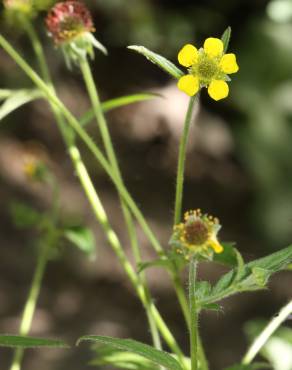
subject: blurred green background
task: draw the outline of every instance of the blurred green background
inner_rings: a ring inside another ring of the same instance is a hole
[[[227,26],[233,27],[229,51],[236,53],[240,69],[230,84],[230,98],[220,102],[210,101],[205,91],[201,95],[200,107],[190,141],[186,176],[184,209],[200,208],[220,218],[223,228],[220,234],[222,240],[236,241],[246,260],[264,255],[288,245],[292,239],[292,41],[292,0],[224,0],[220,1],[160,0],[94,0],[85,2],[94,14],[97,38],[110,50],[108,58],[98,53],[92,67],[103,100],[134,92],[153,91],[162,94],[164,98],[127,107],[109,114],[110,127],[126,182],[131,192],[166,246],[171,230],[178,139],[188,99],[176,89],[174,80],[141,56],[126,49],[126,45],[143,45],[175,62],[178,51],[186,42],[201,46],[207,36],[220,37]],[[95,231],[98,247],[98,259],[91,263],[75,250],[64,251],[64,258],[50,263],[33,329],[34,334],[66,337],[72,341],[80,334],[93,333],[134,337],[149,342],[149,334],[144,326],[144,315],[97,226],[72,170],[61,139],[46,104],[37,101],[12,114],[1,122],[0,165],[1,218],[0,281],[0,332],[16,331],[19,317],[29,284],[35,255],[30,243],[35,234],[15,229],[9,211],[9,205],[12,200],[26,201],[44,210],[50,202],[50,195],[45,189],[28,183],[20,172],[20,161],[25,151],[33,145],[40,145],[47,153],[60,183],[65,214],[82,218]],[[248,318],[256,316],[270,317],[291,295],[291,274],[282,273],[271,282],[271,291],[231,299],[226,302],[224,313],[203,315],[201,323],[202,334],[213,369],[219,369],[239,360],[247,343],[241,327]],[[44,44],[49,64],[60,95],[75,114],[81,115],[89,106],[79,70],[66,70],[61,53],[54,48],[44,29],[43,13],[34,21]],[[166,275],[151,269],[149,277],[158,305],[187,351],[187,333]],[[27,368],[38,369],[40,360],[43,370],[51,368],[57,370],[69,365],[72,370],[84,369],[91,355],[82,348],[72,352],[31,353],[25,357]],[[85,151],[86,160],[117,232],[126,240],[115,193],[106,176]],[[30,82],[4,52],[0,51],[0,88],[31,87]],[[15,24],[8,27],[1,18],[1,30],[31,64],[35,65],[30,45]],[[205,264],[201,270],[202,278],[215,279],[222,270]],[[144,257],[148,260],[152,256],[147,242],[139,230]],[[97,143],[99,139],[94,123],[89,130]],[[9,365],[10,351],[3,351],[5,367]]]

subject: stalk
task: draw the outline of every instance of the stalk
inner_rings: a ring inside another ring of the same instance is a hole
[[[268,340],[272,335],[278,328],[292,313],[292,300],[290,300],[280,311],[276,316],[272,318],[268,325],[266,327],[253,342],[249,348],[247,352],[243,358],[242,363],[244,365],[249,365]]]
[[[99,96],[92,74],[87,58],[80,58],[79,66],[82,72],[84,81],[89,95],[96,119],[101,135],[108,159],[117,178],[122,184],[123,181],[117,159],[116,154],[112,142],[105,117],[101,108],[101,104]],[[134,256],[139,256],[139,248],[135,229],[132,217],[127,206],[125,204],[123,200],[120,195],[120,200],[123,213],[125,219],[128,232]]]
[[[55,231],[58,215],[58,190],[55,181],[49,181],[53,189],[53,206],[51,211],[50,224],[46,235],[43,240],[40,240],[40,244],[41,248],[38,255],[36,266],[27,299],[24,307],[19,330],[19,335],[24,336],[28,335],[30,331],[37,303],[49,256],[51,248],[55,246],[57,239]],[[14,353],[10,370],[20,370],[24,352],[24,348],[17,348]]]
[[[174,220],[174,225],[178,224],[181,220],[183,194],[184,175],[187,144],[193,113],[195,102],[197,100],[198,94],[190,98],[187,113],[185,119],[183,131],[180,142],[179,149],[178,166],[177,170],[176,187],[175,203]]]
[[[66,124],[64,121],[62,116],[56,107],[51,104],[52,109],[59,128],[62,134],[72,161],[81,183],[98,219],[102,220],[106,223],[106,219],[107,217],[101,203],[96,195],[96,192],[90,178],[86,168],[82,161],[78,148],[73,144],[72,135],[66,133]],[[26,25],[26,29],[29,36],[38,61],[42,75],[54,92],[54,89],[43,51],[43,49],[38,37],[31,23],[27,21]],[[161,348],[160,336],[155,321],[147,307],[146,312],[149,323],[150,330],[155,347],[159,349]],[[132,238],[133,244],[133,249],[136,261],[138,264],[140,259],[140,252],[138,246],[135,249],[135,234]],[[147,292],[149,302],[151,302],[151,297],[149,293],[145,281],[144,287]],[[127,270],[127,266],[123,264],[124,270]],[[108,229],[108,225],[104,227]],[[128,212],[130,218],[131,216]]]
[[[190,342],[191,364],[191,370],[197,370],[198,368],[198,316],[196,304],[195,289],[196,271],[197,263],[194,257],[192,257],[190,262],[189,269],[189,295],[190,317]]]

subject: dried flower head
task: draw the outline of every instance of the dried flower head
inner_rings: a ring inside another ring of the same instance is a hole
[[[174,234],[172,240],[172,244],[175,244],[178,252],[186,255],[197,254],[210,258],[214,252],[216,253],[220,253],[224,250],[217,238],[217,234],[221,226],[218,219],[206,214],[202,214],[200,210],[195,210],[184,213],[184,222],[174,226]]]
[[[91,15],[89,11],[84,4],[78,1],[68,1],[62,2],[56,4],[49,12],[46,19],[46,23],[49,33],[53,38],[55,43],[59,44],[72,41],[74,39],[78,38],[86,33],[94,31],[93,21]]]
[[[178,54],[178,60],[181,65],[188,68],[188,74],[180,78],[178,82],[178,88],[190,96],[194,96],[202,87],[207,87],[209,96],[215,100],[219,100],[228,96],[229,92],[229,88],[226,81],[230,81],[228,74],[236,73],[239,69],[236,60],[236,56],[232,53],[224,54],[224,46],[222,40],[215,38],[207,38],[204,43],[204,47],[198,50],[195,46],[188,44],[183,47]]]
[[[82,58],[86,58],[88,53],[92,59],[94,56],[93,47],[97,48],[106,54],[106,50],[100,42],[96,40],[92,33],[95,29],[91,15],[85,4],[79,1],[66,1],[57,3],[49,12],[46,18],[46,24],[49,34],[53,39],[56,45],[62,47],[67,64],[70,66],[71,61],[78,62]]]

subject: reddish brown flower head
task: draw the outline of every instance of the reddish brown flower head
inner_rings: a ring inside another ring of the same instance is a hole
[[[49,12],[46,19],[46,25],[49,32],[53,38],[56,44],[60,44],[68,42],[80,36],[85,33],[92,32],[94,31],[94,27],[91,15],[89,11],[86,6],[82,2],[76,1],[64,1],[56,4]]]

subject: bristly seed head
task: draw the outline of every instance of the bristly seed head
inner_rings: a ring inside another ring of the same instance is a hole
[[[46,25],[50,35],[53,37],[55,43],[58,44],[69,42],[85,33],[94,31],[94,27],[91,15],[85,4],[78,1],[67,1],[65,2],[61,2],[56,4],[49,12],[46,19]]]
[[[209,258],[213,255],[213,252],[217,253],[221,253],[224,249],[217,239],[217,234],[220,228],[219,220],[206,214],[202,214],[200,210],[194,210],[185,213],[183,222],[174,226],[174,234],[172,240],[175,244],[176,250],[180,250],[185,256],[189,256],[189,254],[197,254]]]

